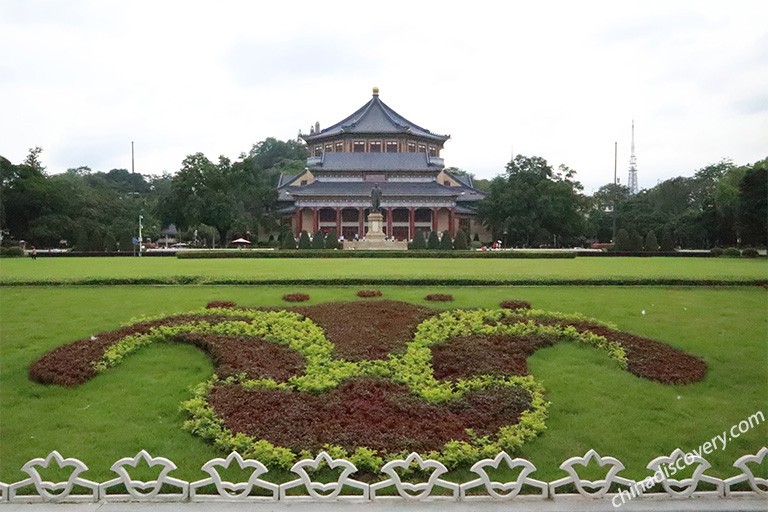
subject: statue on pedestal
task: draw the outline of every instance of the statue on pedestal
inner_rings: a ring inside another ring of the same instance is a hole
[[[382,192],[378,185],[379,184],[375,184],[371,191],[371,206],[370,213],[379,213],[380,211]]]

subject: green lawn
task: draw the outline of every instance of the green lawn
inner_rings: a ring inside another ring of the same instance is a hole
[[[57,282],[94,278],[168,278],[174,276],[188,276],[218,280],[237,279],[262,280],[301,279],[395,278],[408,279],[441,278],[500,279],[608,279],[629,278],[708,279],[730,280],[747,279],[768,279],[768,259],[692,258],[586,258],[542,260],[538,259],[354,259],[181,259],[162,257],[127,258],[94,257],[90,258],[70,258],[6,259],[0,260],[0,284],[31,280]]]
[[[541,469],[533,476],[546,480],[565,475],[557,468],[562,461],[594,447],[602,454],[616,456],[627,465],[627,476],[645,476],[647,462],[676,448],[691,450],[759,410],[768,414],[768,293],[765,288],[559,287],[474,287],[444,288],[380,287],[386,298],[419,302],[429,292],[452,293],[456,301],[443,307],[494,307],[503,299],[523,299],[542,309],[581,313],[618,324],[619,328],[655,338],[705,358],[710,370],[704,382],[682,386],[668,386],[644,380],[620,369],[605,354],[588,348],[564,344],[541,350],[528,360],[531,373],[544,384],[551,404],[547,431],[520,451]],[[172,475],[191,480],[206,476],[198,469],[206,460],[222,455],[182,429],[179,403],[190,395],[188,387],[209,377],[213,366],[200,351],[185,345],[151,345],[81,387],[70,389],[39,385],[27,380],[27,367],[47,350],[78,338],[114,328],[142,315],[170,314],[197,308],[212,300],[233,300],[245,305],[280,304],[283,293],[302,291],[310,294],[312,301],[355,300],[356,287],[136,287],[0,287],[0,481],[16,481],[26,476],[18,469],[31,458],[43,456],[53,449],[83,459],[91,469],[84,477],[102,481],[113,476],[108,467],[119,458],[133,455],[142,448],[170,458],[181,468]],[[62,276],[62,265],[86,275],[90,261],[94,271],[103,272],[112,261],[120,273],[148,264],[158,271],[192,263],[198,271],[232,267],[232,272],[271,261],[188,262],[146,259],[141,261],[108,259],[13,261],[13,276],[32,268]],[[739,455],[754,453],[766,443],[767,422],[708,456],[715,475],[726,477],[737,473],[730,465]],[[733,273],[765,268],[751,261],[688,260],[687,265],[702,263],[697,272],[713,271],[720,263]],[[353,262],[358,273],[382,261],[333,260],[325,262],[330,270]],[[643,263],[647,260],[583,260],[590,265],[618,265],[618,261]],[[522,266],[533,272],[542,262],[513,261],[500,263]],[[405,273],[420,260],[399,261]],[[471,272],[476,262],[468,262],[461,270]],[[12,273],[3,260],[3,277]],[[456,265],[456,259],[434,264]],[[297,260],[295,269],[310,262]],[[671,258],[663,264],[678,265]]]

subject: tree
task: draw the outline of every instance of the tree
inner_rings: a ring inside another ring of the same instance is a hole
[[[172,180],[171,186],[159,208],[159,214],[165,224],[173,223],[182,228],[203,224],[211,225],[218,231],[221,238],[226,239],[230,230],[270,233],[278,228],[273,210],[278,196],[274,185],[280,172],[297,172],[303,169],[305,154],[303,146],[295,141],[282,142],[271,137],[254,145],[248,153],[242,153],[239,160],[232,162],[224,156],[219,157],[218,163],[213,163],[201,153],[190,155],[183,161],[181,170]]]
[[[589,200],[587,205],[585,234],[587,238],[605,242],[612,240],[615,234],[614,227],[622,224],[620,217],[625,205],[631,197],[628,187],[613,183],[609,183],[600,187]]]
[[[334,229],[330,229],[325,238],[325,248],[330,249],[339,249],[340,245],[337,233]]]
[[[587,203],[580,193],[582,186],[574,180],[575,172],[562,164],[556,172],[542,157],[529,157],[518,155],[506,165],[506,176],[498,176],[491,181],[489,195],[478,204],[478,216],[491,231],[497,240],[506,231],[505,245],[529,246],[553,243],[553,239],[567,239],[579,236],[583,230],[583,211]]]
[[[743,245],[764,247],[768,245],[768,158],[756,163],[744,175],[739,184],[738,209],[737,222],[741,233]]]
[[[617,231],[616,237],[614,241],[614,245],[613,249],[616,251],[631,251],[631,243],[629,234],[626,229],[622,228]]]
[[[659,250],[659,245],[654,231],[650,230],[647,234],[645,241],[644,247],[646,252],[655,252]]]
[[[453,250],[453,242],[449,231],[445,230],[442,234],[440,241],[439,250]]]
[[[469,247],[469,243],[466,235],[463,230],[459,229],[456,234],[453,244],[453,250],[467,250]]]
[[[438,250],[440,246],[440,241],[438,233],[435,231],[430,231],[426,244],[426,248],[429,250]]]
[[[411,245],[411,249],[416,250],[423,250],[427,249],[427,244],[423,235],[419,230],[414,235],[414,237]]]
[[[299,237],[298,249],[302,250],[302,249],[306,250],[311,248],[311,243],[309,235],[306,230],[302,230]]]
[[[629,234],[630,246],[629,250],[635,252],[639,252],[643,251],[643,238],[638,231],[633,229]]]
[[[672,233],[671,229],[669,227],[665,227],[662,229],[662,233],[659,250],[663,252],[673,252],[675,249],[675,240]]]
[[[45,168],[41,163],[40,156],[43,150],[41,147],[38,146],[31,148],[30,147],[29,152],[22,165],[29,167],[40,174],[44,174]]]
[[[325,233],[321,230],[317,230],[312,237],[311,246],[312,249],[325,249]]]
[[[281,249],[297,249],[296,241],[294,237],[293,232],[288,228],[284,229],[281,235],[280,245]]]

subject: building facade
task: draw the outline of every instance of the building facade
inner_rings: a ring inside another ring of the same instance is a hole
[[[476,205],[486,194],[475,189],[470,177],[453,173],[445,169],[441,153],[450,136],[436,134],[407,120],[380,100],[378,88],[374,88],[371,100],[343,120],[322,130],[317,122],[308,134],[299,134],[306,143],[309,153],[305,172],[299,176],[281,177],[278,186],[279,212],[297,235],[303,230],[310,232],[334,230],[346,239],[365,236],[372,189],[377,183],[381,191],[381,210],[386,236],[399,240],[411,240],[416,232],[449,231],[453,237],[459,228],[472,236],[477,233],[482,240],[488,239],[487,231],[476,219]]]

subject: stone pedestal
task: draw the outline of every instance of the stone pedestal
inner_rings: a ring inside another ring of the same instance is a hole
[[[368,216],[368,223],[369,227],[368,231],[365,235],[365,240],[376,241],[385,241],[386,237],[382,229],[383,223],[383,215],[380,213],[370,213]]]
[[[370,213],[368,216],[368,223],[369,229],[362,240],[352,241],[345,240],[343,246],[344,250],[407,250],[407,242],[403,241],[386,240],[386,236],[382,229],[383,225],[383,215],[380,213]]]

